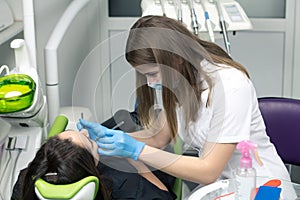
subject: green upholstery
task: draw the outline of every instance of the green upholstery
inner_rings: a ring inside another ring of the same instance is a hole
[[[99,186],[99,179],[95,176],[88,176],[74,183],[61,185],[52,184],[47,182],[40,178],[35,182],[35,191],[39,199],[55,199],[59,200],[82,199],[82,198],[87,199],[95,199]],[[58,115],[52,125],[48,134],[48,138],[55,136],[64,131],[68,123],[68,118],[62,115]]]
[[[182,179],[178,178],[176,178],[173,188],[173,192],[175,193],[177,197],[176,200],[181,200],[182,198]],[[182,155],[182,142],[180,138],[181,137],[177,137],[176,142],[174,146],[174,152],[179,155]]]
[[[62,132],[66,130],[65,129],[68,123],[68,119],[67,117],[62,115],[58,115],[55,119],[52,125],[48,134],[48,138],[52,137],[53,136],[57,135]]]

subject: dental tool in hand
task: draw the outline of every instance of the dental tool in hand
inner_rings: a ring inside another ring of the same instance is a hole
[[[84,119],[84,115],[85,114],[81,113],[81,119]],[[85,129],[84,125],[83,128],[84,129]]]
[[[114,130],[124,124],[124,121],[122,121],[120,122],[113,127],[112,130]]]
[[[122,121],[117,124],[112,128],[110,129],[114,130],[118,128],[125,123],[123,122],[125,121]],[[97,142],[100,138],[101,137],[96,137],[95,141]]]

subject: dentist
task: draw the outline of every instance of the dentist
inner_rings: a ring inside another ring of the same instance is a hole
[[[232,177],[232,171],[239,166],[240,154],[236,149],[236,144],[243,140],[250,140],[258,145],[257,149],[263,163],[263,167],[253,162],[254,167],[257,171],[258,176],[274,177],[289,180],[289,175],[281,159],[266,133],[264,122],[259,109],[255,89],[245,68],[234,60],[221,48],[213,43],[202,40],[195,36],[181,23],[169,18],[160,16],[146,16],[139,19],[131,28],[126,47],[126,60],[136,69],[136,90],[140,120],[144,129],[133,133],[126,133],[122,131],[109,129],[96,123],[80,120],[77,126],[80,131],[84,126],[88,131],[91,138],[95,140],[99,148],[98,153],[103,155],[124,157],[142,161],[147,164],[174,176],[200,184],[209,184],[219,179]],[[180,138],[186,145],[198,151],[198,157],[185,155],[178,155],[162,150],[167,144]],[[162,101],[162,110],[157,114],[156,110],[160,97]],[[162,95],[157,95],[159,89]]]

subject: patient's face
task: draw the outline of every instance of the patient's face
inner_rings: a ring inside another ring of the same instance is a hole
[[[92,154],[95,159],[96,164],[98,163],[99,159],[99,155],[97,151],[98,149],[96,142],[90,139],[87,130],[83,129],[79,132],[74,130],[68,130],[63,132],[59,134],[59,138],[64,139],[69,139],[73,142],[87,149]]]

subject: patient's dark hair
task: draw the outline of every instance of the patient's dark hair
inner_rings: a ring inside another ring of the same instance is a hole
[[[96,199],[111,199],[111,183],[109,179],[102,175],[100,173],[95,163],[95,159],[87,149],[78,145],[67,139],[61,139],[57,136],[54,136],[41,146],[32,162],[28,165],[27,172],[23,180],[22,187],[22,192],[24,199],[29,199],[29,197],[35,196],[34,189],[34,183],[39,177],[50,183],[55,184],[67,184],[75,182],[80,180],[88,176],[97,176],[99,180],[99,190]],[[57,175],[45,175],[51,173],[57,173]]]

